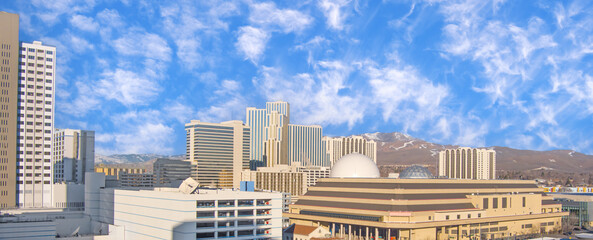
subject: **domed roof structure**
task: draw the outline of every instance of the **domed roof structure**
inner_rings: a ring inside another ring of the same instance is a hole
[[[399,176],[400,179],[422,179],[433,178],[433,176],[430,171],[426,168],[419,165],[412,165],[401,172]]]
[[[357,153],[352,153],[344,156],[339,159],[333,166],[330,173],[330,178],[380,178],[380,173],[378,168],[374,161],[364,155]]]

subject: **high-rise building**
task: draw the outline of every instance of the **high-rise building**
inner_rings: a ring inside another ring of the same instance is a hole
[[[17,124],[18,128],[17,173],[17,199],[20,207],[52,207],[52,188],[53,180],[52,157],[54,114],[54,93],[56,66],[56,47],[44,45],[40,42],[35,41],[31,43],[21,43],[20,53],[19,96],[19,108]]]
[[[463,147],[456,149],[449,149],[439,152],[439,158],[438,175],[459,179],[496,179],[495,169],[496,171],[496,154],[495,150],[489,149],[480,149],[474,148]]]
[[[192,120],[191,122],[185,125],[187,135],[186,139],[187,145],[187,160],[191,162],[197,169],[195,178],[201,185],[208,186],[226,188],[239,188],[241,179],[241,170],[249,168],[250,146],[250,128],[239,121],[230,121],[219,123],[207,123],[196,120]]]
[[[335,138],[329,137],[323,137],[323,144],[325,147],[325,152],[327,160],[331,166],[338,160],[343,156],[352,153],[359,153],[371,158],[376,164],[377,160],[377,151],[376,142],[372,140],[368,140],[360,136],[352,136],[350,137],[339,137]]]
[[[54,182],[67,182],[84,183],[85,172],[94,172],[94,159],[95,153],[94,149],[95,141],[95,131],[64,129],[55,129],[54,136],[54,154],[53,158]]]
[[[268,118],[268,126],[266,126],[264,130],[266,138],[264,142],[264,154],[263,159],[268,167],[278,165],[288,165],[288,124],[289,120],[287,116],[275,111],[273,111],[267,114]]]
[[[274,166],[278,164],[289,164],[288,157],[288,128],[290,112],[290,107],[287,102],[279,101],[266,103],[266,109],[258,109],[250,107],[246,109],[246,125],[251,128],[251,137],[250,135],[251,151],[250,160],[253,161],[255,166]]]
[[[293,165],[298,162],[302,166],[329,166],[329,162],[327,162],[323,156],[324,149],[322,147],[322,127],[318,125],[300,125],[290,124],[288,127],[288,158],[291,165]]]
[[[17,154],[16,156],[17,142],[17,104],[19,80],[18,81],[19,47],[19,15],[0,11],[0,97],[0,208],[9,208],[17,206],[16,200]]]
[[[265,128],[268,124],[268,119],[266,113],[266,109],[258,109],[251,107],[246,109],[246,125],[250,126],[251,131],[250,138],[251,147],[250,152],[250,161],[253,163],[252,170],[255,170],[256,166],[264,166],[266,165],[263,160],[264,152],[264,146],[263,144],[266,138]]]

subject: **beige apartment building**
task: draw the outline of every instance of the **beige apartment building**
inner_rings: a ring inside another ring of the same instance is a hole
[[[258,171],[244,170],[243,172],[242,181],[253,181],[256,189],[282,192],[291,194],[291,198],[294,202],[299,196],[305,194],[308,188],[316,183],[321,178],[325,178],[329,177],[330,172],[329,168],[313,166],[301,166],[297,165],[279,165],[272,167],[261,167],[256,170]]]
[[[377,161],[377,149],[376,142],[372,140],[367,140],[361,136],[339,137],[329,137],[325,136],[327,137],[323,137],[323,143],[325,147],[324,151],[331,167],[335,162],[341,158],[341,157],[351,153],[359,153],[364,155],[368,157],[376,163]]]
[[[11,208],[17,206],[17,200],[16,196],[17,160],[16,152],[17,146],[17,99],[18,88],[19,82],[18,78],[19,70],[19,15],[0,11],[0,52],[0,150],[0,209],[7,208]]]
[[[496,154],[495,150],[464,147],[461,147],[457,149],[449,149],[439,152],[439,158],[438,175],[459,179],[496,179]]]
[[[186,150],[187,160],[194,165],[196,169],[194,178],[203,186],[226,188],[239,188],[241,179],[241,171],[249,168],[250,148],[250,128],[239,121],[230,121],[219,123],[208,123],[197,120],[193,120],[185,125],[186,133]]]
[[[299,171],[296,167],[285,165],[279,165],[272,167],[261,167],[256,170],[258,171],[243,170],[243,181],[253,181],[255,189],[262,190],[267,190],[286,193],[290,193],[293,198],[304,194],[307,190],[307,173]]]

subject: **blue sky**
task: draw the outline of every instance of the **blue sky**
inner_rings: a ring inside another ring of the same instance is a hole
[[[0,10],[20,13],[20,37],[23,42],[38,40],[57,47],[56,127],[96,130],[96,151],[101,154],[124,153],[181,154],[185,152],[184,124],[192,119],[215,122],[237,119],[245,121],[245,106],[264,108],[266,101],[285,100],[291,104],[291,123],[318,124],[324,126],[324,134],[332,136],[397,131],[437,143],[473,146],[505,146],[533,150],[572,149],[593,155],[593,1],[490,1],[478,0],[456,1],[347,1],[335,0],[303,1],[217,1],[69,0],[33,0],[29,1],[1,1]]]

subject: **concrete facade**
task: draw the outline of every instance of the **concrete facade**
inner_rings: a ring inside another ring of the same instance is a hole
[[[17,197],[19,207],[31,208],[46,207],[52,207],[52,193],[53,177],[52,154],[54,121],[56,62],[56,47],[44,45],[36,40],[32,43],[21,43],[20,49],[19,88],[19,115],[17,124],[18,128],[17,171]]]
[[[7,208],[11,208],[17,206],[17,159],[16,151],[17,147],[17,121],[19,82],[19,25],[19,15],[0,11],[0,52],[0,153],[0,209]]]
[[[95,233],[109,234],[112,239],[227,239],[253,239],[257,238],[280,239],[282,235],[282,194],[266,192],[245,192],[227,189],[206,189],[198,188],[184,192],[179,188],[156,188],[152,190],[134,190],[103,188],[101,184],[96,184],[87,188],[88,202],[89,208],[88,212],[94,220],[93,224]]]
[[[440,152],[439,155],[438,176],[445,176],[450,178],[463,179],[496,179],[496,152],[491,149],[483,149],[463,147],[456,149],[448,149]]]
[[[95,152],[94,148],[95,144],[95,131],[64,129],[55,129],[54,136],[54,165],[54,182],[73,182],[81,184],[84,184],[84,177],[86,172],[94,172],[94,162]]]
[[[195,179],[203,186],[226,188],[239,188],[241,179],[241,171],[249,168],[250,146],[250,128],[239,121],[230,121],[219,123],[207,123],[196,120],[192,120],[191,122],[185,125],[186,133],[187,153],[186,151],[187,160],[191,162],[197,169]]]

